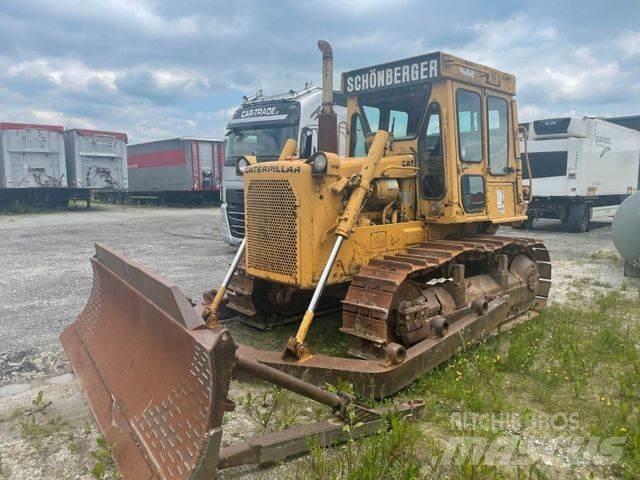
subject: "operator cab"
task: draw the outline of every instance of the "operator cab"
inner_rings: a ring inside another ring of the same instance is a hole
[[[389,155],[413,154],[416,163],[405,168],[415,167],[419,178],[415,194],[418,200],[417,217],[435,223],[457,223],[476,222],[505,223],[521,221],[525,210],[520,174],[521,170],[517,133],[517,112],[515,98],[515,78],[511,75],[440,52],[437,52],[347,72],[342,75],[342,90],[347,96],[347,123],[349,154],[355,157],[365,156],[377,129],[385,129],[393,135]]]

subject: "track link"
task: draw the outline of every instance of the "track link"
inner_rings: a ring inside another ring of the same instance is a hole
[[[551,266],[549,252],[542,242],[531,238],[485,235],[473,235],[461,240],[437,240],[425,242],[369,262],[358,274],[354,275],[343,304],[343,332],[357,337],[364,338],[362,331],[357,325],[369,325],[368,332],[377,330],[377,324],[382,332],[392,308],[393,300],[400,285],[407,279],[418,278],[423,281],[436,278],[448,277],[447,273],[436,275],[461,256],[494,254],[510,250],[526,251],[537,264],[539,279],[532,308],[537,312],[544,307],[548,298],[551,282]],[[386,340],[383,336],[367,335],[366,340],[381,344]]]

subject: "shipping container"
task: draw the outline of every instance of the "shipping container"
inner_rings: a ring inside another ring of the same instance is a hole
[[[25,188],[52,188],[65,187],[67,183],[67,175],[64,150],[63,127],[55,125],[43,125],[1,122],[0,127],[0,188],[20,189]]]
[[[182,137],[132,145],[128,146],[129,192],[191,192],[214,193],[219,197],[224,150],[222,141],[208,138]]]
[[[69,181],[69,187],[80,188],[99,189],[126,190],[128,185],[127,150],[127,137],[125,133],[83,129],[71,129],[64,132],[66,152],[66,162]]]

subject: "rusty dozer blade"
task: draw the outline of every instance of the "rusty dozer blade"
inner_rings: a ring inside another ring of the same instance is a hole
[[[276,461],[308,451],[310,438],[316,438],[320,445],[327,446],[347,440],[343,428],[348,417],[345,413],[349,405],[357,411],[357,423],[349,435],[357,437],[374,433],[384,425],[383,410],[359,406],[346,396],[335,394],[269,366],[241,356],[229,332],[223,327],[207,328],[202,318],[178,288],[152,272],[97,243],[95,256],[91,259],[93,270],[93,286],[88,303],[77,318],[61,335],[62,344],[88,398],[91,409],[107,441],[113,445],[113,456],[123,477],[133,479],[214,479],[218,469],[244,464]],[[244,442],[221,449],[222,422],[225,411],[233,410],[233,403],[226,398],[234,369],[278,385],[331,407],[337,416],[331,420],[252,438]],[[420,401],[395,407],[400,415],[419,414],[424,406]]]
[[[96,256],[91,259],[93,270],[93,287],[88,303],[75,322],[64,330],[61,341],[86,393],[95,418],[108,441],[115,444],[113,453],[124,478],[186,478],[194,472],[210,478],[216,471],[223,413],[234,359],[235,346],[231,337],[223,330],[215,332],[209,330],[177,287],[100,245],[96,245]]]

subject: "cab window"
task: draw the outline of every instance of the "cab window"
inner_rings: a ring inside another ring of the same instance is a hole
[[[380,109],[376,107],[364,105],[363,108],[364,114],[366,118],[370,133],[374,133],[378,131],[380,127]]]
[[[419,162],[421,182],[421,193],[423,198],[428,199],[440,199],[444,197],[445,191],[445,179],[444,164],[443,145],[441,129],[441,117],[440,106],[436,101],[429,105],[424,130],[419,140],[418,148],[419,150]]]
[[[463,175],[461,181],[462,199],[463,207],[466,212],[479,212],[484,210],[485,206],[485,193],[484,180],[481,175]]]
[[[408,131],[408,118],[409,116],[407,112],[398,110],[393,110],[393,108],[390,112],[390,132],[393,134],[394,138],[403,138],[407,137]]]
[[[429,84],[397,88],[374,92],[364,93],[358,96],[358,104],[364,117],[363,122],[367,134],[372,134],[381,129],[391,132],[396,140],[416,138],[427,104],[430,91]]]
[[[462,89],[458,89],[456,93],[456,105],[458,132],[459,155],[461,160],[465,162],[482,162],[482,131],[481,98],[478,93]]]
[[[506,100],[498,97],[488,96],[487,99],[488,124],[489,142],[488,140],[489,170],[492,175],[503,175],[507,173],[508,167],[508,106]]]
[[[365,134],[362,121],[359,114],[354,114],[351,121],[350,146],[349,157],[361,157],[366,156],[366,151]]]

